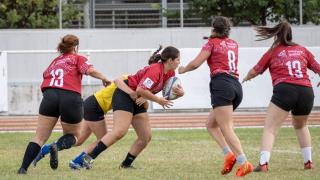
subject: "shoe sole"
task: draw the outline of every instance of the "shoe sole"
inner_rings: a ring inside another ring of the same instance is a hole
[[[49,151],[50,153],[50,165],[51,169],[56,170],[58,167],[58,151],[57,146],[54,142],[54,144],[52,144]]]
[[[72,170],[81,170],[82,167],[79,165],[75,165],[75,164],[70,162],[69,164],[69,168]]]

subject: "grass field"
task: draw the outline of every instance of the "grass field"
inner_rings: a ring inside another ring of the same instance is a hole
[[[233,170],[229,175],[221,176],[220,171],[223,161],[222,151],[218,147],[216,143],[210,138],[206,130],[155,130],[153,133],[153,138],[151,142],[144,152],[137,158],[134,165],[137,169],[131,170],[117,169],[120,163],[126,155],[129,148],[135,137],[134,131],[130,131],[127,136],[102,154],[96,160],[92,170],[71,171],[68,167],[68,162],[81,151],[82,147],[79,147],[59,152],[59,167],[56,171],[50,170],[48,157],[41,161],[36,168],[30,167],[26,176],[18,176],[16,172],[21,162],[24,151],[29,140],[33,137],[34,133],[0,133],[0,179],[99,179],[182,179],[233,179],[236,169]],[[303,161],[293,128],[282,128],[277,138],[272,154],[269,173],[253,173],[247,176],[246,179],[320,179],[320,128],[310,128],[313,145],[313,160],[316,167],[312,170],[307,171],[303,170]],[[259,147],[262,129],[236,129],[249,160],[256,166],[259,156]],[[49,142],[55,139],[62,133],[54,133]],[[93,136],[91,138],[88,142],[93,142]]]

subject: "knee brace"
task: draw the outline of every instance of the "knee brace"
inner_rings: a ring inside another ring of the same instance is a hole
[[[66,134],[64,135],[58,139],[58,141],[56,142],[58,150],[61,151],[59,150],[67,149],[71,148],[76,142],[76,139],[74,135],[70,134]]]

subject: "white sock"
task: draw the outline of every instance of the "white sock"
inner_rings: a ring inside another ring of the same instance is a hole
[[[312,163],[312,157],[311,159],[312,150],[311,152],[312,148],[310,147],[305,147],[301,149],[302,154],[304,159],[304,163],[308,163],[306,162],[311,161]]]
[[[270,152],[268,151],[261,151],[260,154],[260,165],[262,165],[268,163],[270,159]]]

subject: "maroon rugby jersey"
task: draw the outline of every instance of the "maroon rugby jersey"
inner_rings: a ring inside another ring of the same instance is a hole
[[[215,74],[220,73],[226,73],[234,76],[238,78],[239,77],[238,70],[238,44],[233,40],[226,37],[224,38],[212,38],[202,47],[202,51],[207,51],[211,53],[210,57],[207,59],[207,63],[210,69],[210,75],[212,78]]]
[[[164,64],[162,63],[156,63],[145,67],[137,72],[136,74],[128,76],[128,83],[129,87],[133,90],[136,90],[138,86],[139,87],[144,89],[149,90],[154,94],[155,94],[162,90],[165,83],[169,78],[175,76],[175,72],[172,70],[168,71],[165,75],[164,70]]]
[[[81,85],[82,75],[86,73],[88,69],[92,66],[85,57],[76,54],[66,53],[68,54],[63,54],[53,60],[47,69],[44,71],[43,76],[43,81],[41,85],[41,89],[42,91],[47,88],[58,88],[73,91],[78,93],[81,94]]]
[[[279,45],[274,48],[268,50],[254,67],[254,69],[258,74],[262,74],[268,67],[272,78],[272,82],[273,86],[283,82],[310,87],[312,86],[307,73],[307,69],[310,69],[316,73],[320,73],[320,66],[314,58],[314,56],[304,47],[299,45],[287,46],[283,45]]]

